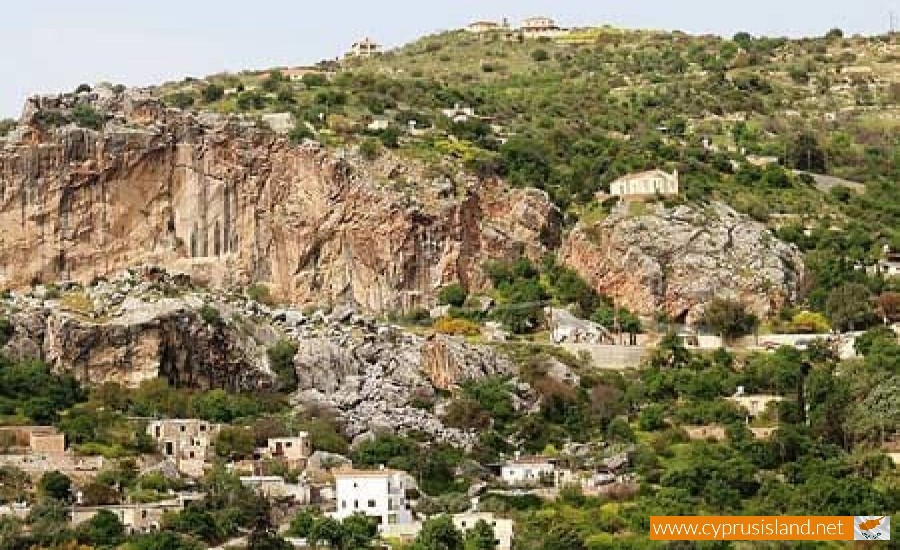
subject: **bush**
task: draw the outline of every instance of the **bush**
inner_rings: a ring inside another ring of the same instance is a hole
[[[248,298],[259,303],[270,306],[274,305],[274,301],[271,295],[269,287],[263,284],[254,284],[246,289],[246,294]]]
[[[204,88],[202,94],[204,102],[211,103],[216,102],[224,97],[224,88],[221,86],[215,84],[211,84]]]
[[[76,87],[75,92],[77,94],[83,93],[87,93],[92,91],[92,87],[85,83],[81,83],[83,84],[80,84]]]
[[[462,307],[467,299],[467,292],[460,284],[455,283],[444,287],[439,291],[438,298],[438,303],[441,305],[448,305],[456,307]]]
[[[315,135],[304,122],[298,122],[296,126],[292,129],[288,135],[291,142],[298,144],[302,143],[305,139],[314,139]]]
[[[546,49],[535,49],[531,54],[532,59],[537,62],[543,62],[549,60],[550,56]]]
[[[12,324],[9,319],[4,317],[0,317],[0,348],[6,345],[12,337],[14,333],[14,329]]]
[[[749,313],[744,305],[736,300],[717,298],[708,304],[704,310],[700,320],[701,325],[719,335],[726,340],[742,336],[751,333],[758,324],[758,320],[753,314]]]
[[[379,156],[381,149],[381,145],[379,141],[374,139],[364,139],[359,146],[359,151],[363,158],[369,161],[373,161]]]
[[[103,127],[104,120],[103,116],[90,106],[84,105],[78,105],[73,111],[73,119],[76,124],[81,127],[95,130],[99,130]]]
[[[480,334],[480,329],[479,325],[466,319],[458,319],[446,317],[440,319],[433,325],[436,332],[443,334],[459,336],[474,336]]]
[[[208,325],[216,327],[223,325],[224,321],[218,309],[209,304],[204,304],[199,311],[199,314],[202,320]]]
[[[276,376],[276,382],[278,391],[287,392],[289,393],[297,390],[298,381],[294,359],[297,352],[297,346],[292,342],[288,340],[281,340],[268,349],[268,354],[270,365]]]

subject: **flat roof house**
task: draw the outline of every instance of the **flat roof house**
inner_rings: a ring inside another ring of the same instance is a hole
[[[534,457],[522,457],[508,462],[501,467],[501,479],[510,486],[521,486],[540,485],[544,480],[554,481],[556,470],[555,460],[545,457],[536,456]]]
[[[627,175],[616,180],[610,184],[610,193],[614,196],[626,198],[650,197],[658,195],[677,195],[679,191],[679,178],[677,170],[671,174],[659,169]]]
[[[160,453],[173,461],[181,472],[194,477],[203,476],[205,462],[213,455],[214,440],[220,429],[220,425],[197,419],[170,419],[151,422],[148,426],[147,432],[157,443]]]
[[[352,45],[350,51],[347,53],[347,57],[372,57],[382,53],[382,46],[370,38],[366,37]]]

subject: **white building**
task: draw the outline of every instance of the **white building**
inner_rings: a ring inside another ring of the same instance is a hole
[[[378,518],[381,525],[408,524],[413,522],[413,515],[407,500],[407,491],[416,488],[415,480],[405,472],[387,469],[371,470],[348,469],[334,470],[337,509],[333,517],[340,520],[358,513]]]
[[[350,51],[347,53],[347,57],[372,57],[382,53],[382,46],[370,38],[367,37],[362,40],[353,44]]]
[[[522,457],[509,462],[503,465],[501,471],[501,479],[507,484],[513,486],[523,486],[538,485],[546,481],[555,484],[556,465],[554,460],[546,457]]]
[[[616,180],[610,184],[610,195],[621,197],[646,197],[658,195],[677,195],[679,191],[679,178],[677,170],[671,174],[661,170],[653,170],[645,172],[626,175]]]
[[[476,114],[474,108],[460,105],[462,104],[456,103],[453,108],[444,109],[440,110],[444,117],[451,119],[454,123],[462,123],[466,122],[471,118],[475,118]]]
[[[526,18],[520,29],[525,38],[555,37],[567,33],[564,29],[560,28],[553,18],[542,16]]]
[[[497,550],[510,550],[512,547],[512,542],[514,535],[514,524],[513,520],[509,519],[496,518],[493,513],[485,512],[465,512],[467,513],[456,514],[452,516],[452,520],[457,529],[465,533],[471,529],[480,521],[486,522],[494,530],[494,537],[498,544]]]
[[[466,31],[471,33],[478,34],[501,30],[505,27],[499,23],[492,21],[476,21],[466,27]]]

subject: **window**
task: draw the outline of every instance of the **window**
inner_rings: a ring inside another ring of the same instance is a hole
[[[183,432],[187,431],[186,430],[186,426],[182,425],[180,427],[180,431]]]
[[[376,501],[372,499],[368,500],[368,507],[371,508],[375,508],[376,504]]]
[[[341,503],[341,508],[346,510],[347,506],[346,500],[342,500]]]
[[[201,424],[199,428],[201,432],[202,431],[206,431],[207,427],[205,424]]]
[[[359,504],[358,500],[354,500],[354,509],[359,509]]]
[[[285,445],[285,447],[289,448],[292,447],[292,442],[286,442]]]

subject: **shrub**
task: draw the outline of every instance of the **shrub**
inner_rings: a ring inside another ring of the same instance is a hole
[[[360,153],[366,160],[373,161],[379,156],[381,149],[380,141],[373,139],[364,139],[359,147]]]
[[[76,124],[81,127],[96,130],[98,130],[102,128],[104,121],[103,116],[90,106],[84,105],[78,105],[73,111],[73,118]]]
[[[213,326],[220,326],[224,324],[224,321],[218,309],[209,304],[204,304],[199,311],[200,318],[208,325]]]
[[[753,314],[749,313],[743,304],[735,300],[718,298],[709,303],[704,310],[700,321],[701,325],[719,335],[726,340],[742,336],[751,333],[759,322]]]
[[[6,345],[12,337],[14,333],[14,328],[10,320],[4,317],[0,317],[0,348]]]
[[[211,84],[204,88],[202,93],[204,101],[208,103],[216,102],[224,97],[224,88],[221,86],[215,84]]]
[[[92,87],[85,83],[81,83],[83,84],[79,84],[75,90],[76,94],[88,92],[92,92]]]
[[[480,334],[480,327],[475,323],[465,319],[457,319],[445,317],[437,321],[434,325],[435,331],[442,334],[461,336],[474,336]]]
[[[270,365],[276,376],[276,383],[279,391],[288,392],[294,392],[297,388],[298,382],[296,370],[294,363],[294,358],[297,352],[297,346],[292,342],[288,340],[281,340],[268,349],[268,354]]]
[[[467,292],[458,282],[444,287],[439,291],[438,298],[439,305],[448,305],[456,307],[462,307],[467,298]]]
[[[248,298],[259,303],[270,306],[274,305],[274,301],[271,295],[269,287],[263,284],[254,284],[246,289],[246,294]]]
[[[165,102],[179,109],[187,109],[193,105],[195,101],[193,94],[186,92],[176,92],[165,97]]]
[[[543,62],[549,60],[550,56],[546,49],[535,49],[531,54],[532,59],[537,62]]]
[[[302,143],[306,139],[314,139],[315,135],[304,122],[298,122],[296,126],[292,129],[288,135],[290,141],[297,144]]]

